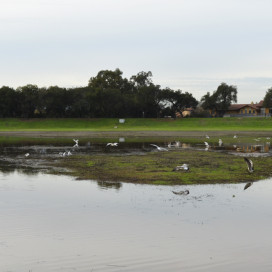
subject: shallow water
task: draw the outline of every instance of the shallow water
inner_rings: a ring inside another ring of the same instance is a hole
[[[0,244],[0,271],[40,271],[148,271],[272,271],[271,255],[272,247],[271,227],[272,223],[271,199],[272,193],[272,179],[256,182],[244,192],[244,184],[228,185],[216,185],[174,186],[176,187],[124,184],[118,186],[92,181],[77,181],[70,177],[45,175],[40,173],[29,175],[16,171],[5,174],[0,171],[0,215],[1,221]],[[190,189],[190,194],[186,196],[174,195],[171,190]]]

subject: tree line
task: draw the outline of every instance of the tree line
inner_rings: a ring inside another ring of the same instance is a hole
[[[237,101],[237,88],[233,86],[229,86],[223,82],[212,95],[209,93],[202,97],[200,102],[195,99],[191,93],[164,88],[152,82],[152,72],[140,72],[129,79],[123,77],[123,73],[118,69],[113,70],[102,70],[94,77],[90,77],[87,87],[64,88],[56,86],[45,87],[39,88],[38,86],[30,84],[15,89],[7,86],[0,87],[0,117],[10,117],[29,118],[38,117],[63,118],[68,117],[79,118],[126,117],[137,118],[141,117],[158,118],[156,117],[170,116],[175,117],[177,112],[181,112],[187,108],[195,108],[200,106],[204,109],[202,111],[209,109],[226,110],[231,103]]]

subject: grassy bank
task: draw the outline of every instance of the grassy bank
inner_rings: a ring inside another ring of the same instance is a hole
[[[1,118],[0,121],[0,131],[204,131],[214,131],[212,130],[225,131],[229,130],[238,131],[272,131],[272,118],[189,118],[172,120],[174,119],[141,119],[134,118],[126,119],[124,124],[119,124],[119,119],[115,118],[89,119],[8,119]]]
[[[260,180],[271,176],[272,172],[272,159],[268,157],[263,157],[253,158],[255,166],[255,173],[249,174],[243,158],[224,153],[186,150],[178,152],[154,152],[143,155],[132,155],[128,156],[108,155],[76,156],[61,159],[54,163],[54,165],[71,170],[68,174],[76,177],[80,179],[92,179],[100,181],[117,181],[150,184],[174,185],[181,184],[199,184],[222,183],[236,183]],[[172,171],[174,167],[187,162],[190,166],[190,172]]]

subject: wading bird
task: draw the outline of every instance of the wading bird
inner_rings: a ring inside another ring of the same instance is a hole
[[[221,147],[223,143],[222,139],[219,139],[219,146]]]
[[[254,166],[252,160],[248,159],[249,158],[244,157],[244,159],[247,164],[248,169],[249,173],[253,173],[254,169]]]
[[[168,151],[166,148],[160,147],[154,144],[149,144],[152,146],[156,147],[158,151]]]
[[[178,191],[180,192],[176,191],[172,191],[174,194],[179,195],[188,195],[189,194],[189,190],[184,190],[186,191]]]

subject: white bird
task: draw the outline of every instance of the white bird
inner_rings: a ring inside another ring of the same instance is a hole
[[[27,157],[31,154],[27,153],[26,152],[25,157]]]
[[[175,194],[180,195],[188,195],[189,194],[189,190],[184,190],[186,191],[178,191],[180,192],[176,191],[171,191]]]
[[[223,143],[222,139],[219,139],[219,146],[221,147]]]
[[[175,148],[179,148],[181,144],[180,145],[180,141],[176,141],[172,144],[170,141],[168,145],[167,144],[168,148],[175,147]]]
[[[208,139],[210,138],[208,135],[204,136]]]
[[[76,144],[72,147],[78,147],[78,144],[79,140],[78,139],[73,139],[73,140],[75,143]]]
[[[168,151],[166,148],[160,147],[154,144],[149,144],[152,146],[156,147],[158,151]]]
[[[244,157],[244,159],[247,164],[248,169],[249,173],[253,173],[254,169],[254,166],[252,160],[248,159],[249,158]]]
[[[268,140],[271,138],[269,137],[265,138]]]
[[[114,142],[116,143],[107,143],[106,147],[109,146],[118,146],[118,143]]]
[[[233,138],[237,138],[237,135],[234,135]]]
[[[189,165],[188,164],[184,164],[180,166],[176,166],[172,171],[181,171],[179,170],[189,171]]]
[[[73,154],[69,151],[65,153],[68,155],[66,156],[71,156]]]
[[[253,139],[256,141],[260,141],[260,139],[258,137],[257,139]]]

